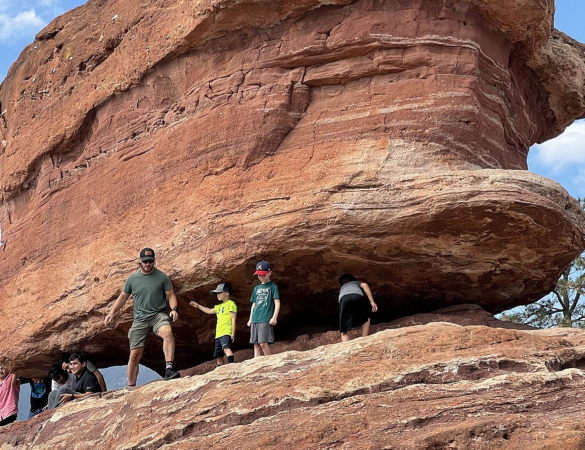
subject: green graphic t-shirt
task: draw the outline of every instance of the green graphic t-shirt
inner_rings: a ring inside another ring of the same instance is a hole
[[[252,315],[252,323],[268,323],[274,314],[275,308],[274,299],[279,299],[279,291],[277,285],[271,281],[267,282],[268,283],[257,285],[254,289],[250,300],[254,305],[254,309]]]
[[[220,304],[214,306],[217,318],[217,323],[215,339],[227,335],[231,336],[233,331],[232,327],[231,312],[237,313],[237,306],[233,300],[228,300]]]
[[[134,304],[134,320],[144,321],[158,313],[166,311],[166,297],[165,292],[172,289],[172,284],[168,276],[163,272],[155,268],[152,273],[145,275],[139,270],[131,275],[127,280],[123,289],[124,293],[132,295]]]

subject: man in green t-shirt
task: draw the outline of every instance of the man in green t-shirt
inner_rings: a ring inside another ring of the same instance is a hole
[[[227,363],[234,363],[234,357],[231,346],[235,338],[237,307],[234,301],[231,300],[232,288],[229,283],[220,283],[215,290],[210,291],[210,295],[217,295],[217,299],[220,303],[213,308],[207,308],[193,301],[189,304],[208,314],[216,314],[217,318],[217,324],[216,328],[214,357],[216,358],[218,367],[224,364],[223,356],[227,356]]]
[[[128,387],[135,386],[139,368],[139,363],[151,329],[157,335],[163,339],[163,349],[166,361],[165,379],[171,379],[180,377],[178,372],[173,369],[175,342],[169,318],[174,322],[178,317],[177,299],[170,279],[166,274],[155,268],[155,254],[152,248],[143,248],[140,253],[139,270],[131,275],[127,280],[121,293],[104,321],[105,326],[109,324],[128,299],[132,294],[134,305],[134,320],[128,334],[130,345],[130,356],[128,364]],[[172,311],[167,316],[167,299]]]

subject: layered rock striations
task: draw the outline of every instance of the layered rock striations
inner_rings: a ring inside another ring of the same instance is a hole
[[[557,184],[525,171],[529,145],[555,136],[576,118],[585,116],[583,45],[553,30],[553,0],[399,0],[285,0],[157,1],[153,2],[93,0],[55,20],[24,50],[0,88],[0,200],[1,247],[0,314],[18,319],[1,322],[1,353],[19,369],[42,368],[60,351],[81,347],[93,353],[99,364],[118,364],[126,360],[125,335],[131,319],[130,304],[114,329],[102,327],[103,315],[133,269],[139,249],[147,245],[157,249],[160,268],[170,274],[179,295],[181,319],[176,328],[179,365],[185,367],[202,358],[213,337],[213,321],[188,309],[188,300],[201,299],[217,281],[228,279],[235,285],[242,329],[246,319],[254,262],[269,258],[284,301],[279,330],[285,336],[302,327],[335,327],[337,276],[347,270],[368,280],[380,305],[381,320],[471,301],[492,312],[535,300],[551,289],[562,270],[584,248],[585,220],[576,202]],[[160,345],[153,340],[146,352],[145,362],[155,368]]]
[[[429,313],[416,314],[412,316],[408,316],[386,323],[375,324],[370,327],[370,335],[382,331],[428,324],[436,322],[453,324],[463,326],[478,326],[518,330],[536,330],[536,328],[528,325],[499,320],[476,305],[462,304],[445,308]],[[272,354],[277,354],[289,351],[303,351],[312,350],[322,346],[340,342],[339,330],[320,333],[300,334],[294,339],[277,341],[269,347]],[[204,363],[181,371],[181,376],[203,375],[217,368],[216,360],[212,359]],[[254,355],[253,348],[247,347],[234,353],[236,361],[240,362],[252,359]],[[349,332],[350,340],[361,336],[360,329],[356,328]],[[212,355],[211,347],[207,356]]]
[[[433,323],[428,325],[384,331],[368,337],[302,352],[294,351],[225,366],[203,375],[152,383],[133,391],[119,390],[94,398],[67,404],[53,414],[46,412],[26,422],[18,422],[3,429],[0,439],[1,450],[37,450],[69,448],[120,449],[274,449],[286,447],[297,449],[323,449],[340,448],[422,450],[453,449],[482,450],[579,450],[583,449],[585,335],[582,330],[560,329],[541,331],[524,331]]]

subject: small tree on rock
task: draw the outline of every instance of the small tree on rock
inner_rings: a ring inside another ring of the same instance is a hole
[[[526,324],[541,328],[549,328],[554,326],[569,327],[578,327],[585,328],[585,251],[571,263],[561,275],[554,290],[548,295],[535,303],[508,311],[501,314],[500,320]],[[585,199],[579,199],[580,206],[585,210]]]

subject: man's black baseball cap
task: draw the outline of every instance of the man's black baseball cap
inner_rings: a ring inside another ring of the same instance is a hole
[[[140,259],[141,261],[150,260],[154,260],[155,258],[155,253],[153,249],[149,248],[143,248],[140,252]]]

